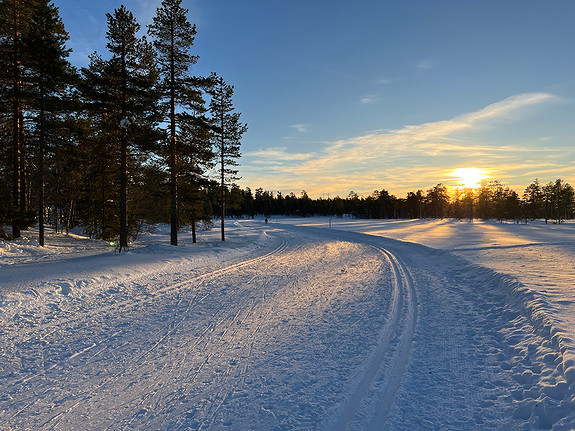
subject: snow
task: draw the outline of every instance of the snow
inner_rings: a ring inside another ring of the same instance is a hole
[[[219,430],[356,430],[575,429],[575,319],[574,302],[575,224],[522,224],[444,220],[365,221],[327,218],[283,218],[229,222],[226,243],[220,242],[218,229],[199,231],[198,244],[191,244],[189,231],[180,233],[180,247],[169,247],[169,229],[162,225],[141,235],[128,253],[116,254],[113,245],[87,239],[78,233],[69,235],[49,233],[46,248],[39,247],[31,235],[15,242],[0,242],[0,429],[70,430],[74,429]]]

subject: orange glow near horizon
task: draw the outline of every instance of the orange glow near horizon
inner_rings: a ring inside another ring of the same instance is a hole
[[[476,168],[459,168],[449,174],[454,177],[459,187],[469,188],[474,189],[479,187],[482,180],[487,179],[487,171],[482,169]]]

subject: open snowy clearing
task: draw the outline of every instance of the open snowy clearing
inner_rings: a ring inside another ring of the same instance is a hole
[[[328,219],[282,219],[265,225],[262,221],[245,220],[230,226],[226,243],[217,242],[219,231],[203,232],[195,246],[184,233],[182,247],[168,247],[168,233],[162,229],[142,236],[129,253],[115,255],[111,246],[77,236],[49,235],[46,250],[26,240],[0,246],[0,430],[73,430],[263,430],[564,429],[575,429],[575,370],[570,305],[575,296],[571,289],[575,254],[573,226],[507,225],[445,221],[370,222],[334,219],[329,230]]]

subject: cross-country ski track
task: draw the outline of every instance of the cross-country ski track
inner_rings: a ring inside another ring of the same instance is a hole
[[[574,379],[561,335],[544,317],[544,310],[530,305],[515,281],[449,253],[415,244],[357,233],[257,221],[239,221],[230,227],[228,244],[173,247],[144,242],[120,257],[109,251],[79,257],[51,255],[46,263],[31,259],[0,267],[4,276],[0,281],[0,430],[377,430],[574,429]]]

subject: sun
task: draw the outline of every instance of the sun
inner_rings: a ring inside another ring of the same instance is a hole
[[[482,180],[487,179],[487,171],[477,168],[458,168],[449,175],[455,177],[458,184],[461,187],[474,189],[479,187]]]

